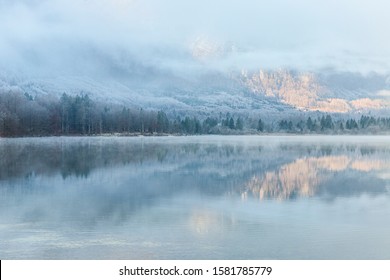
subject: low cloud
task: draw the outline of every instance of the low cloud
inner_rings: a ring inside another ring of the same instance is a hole
[[[44,75],[135,76],[141,72],[164,72],[182,74],[211,69],[227,71],[244,69],[273,68],[292,68],[310,70],[326,68],[367,73],[371,71],[386,72],[390,67],[390,39],[387,35],[390,19],[387,15],[390,5],[387,1],[377,0],[372,2],[345,0],[316,3],[308,0],[242,1],[235,0],[227,1],[217,0],[212,2],[204,0],[191,1],[167,0],[49,0],[0,0],[0,67],[5,70],[40,76]]]
[[[382,90],[378,92],[377,95],[378,96],[390,99],[390,90]]]

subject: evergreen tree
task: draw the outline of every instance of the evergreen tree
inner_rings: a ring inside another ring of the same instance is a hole
[[[315,130],[314,128],[314,124],[312,119],[310,118],[312,117],[308,117],[306,124],[307,127],[309,131],[313,131]]]
[[[208,117],[203,121],[203,128],[202,128],[205,133],[211,133],[212,128],[216,126],[217,126],[218,122],[218,120],[214,118]]]
[[[304,123],[302,120],[298,122],[297,125],[296,125],[299,131],[302,132],[304,131]]]
[[[288,128],[288,122],[285,120],[281,120],[279,123],[279,128],[282,130],[287,130]]]
[[[236,129],[241,130],[243,130],[243,122],[241,118],[239,116],[236,121],[236,126],[235,124]]]
[[[293,127],[293,125],[292,121],[289,121],[287,125],[287,129],[290,131],[292,131]]]
[[[232,117],[231,116],[229,120],[228,127],[231,129],[235,129],[234,121]]]
[[[348,121],[347,119],[346,125],[346,129],[350,130],[354,129],[358,129],[358,125],[356,121],[353,119],[349,119]]]
[[[164,111],[159,111],[157,114],[157,132],[168,132],[169,130],[169,121],[167,116]]]
[[[264,124],[261,118],[258,120],[257,129],[258,131],[263,132],[264,130]]]

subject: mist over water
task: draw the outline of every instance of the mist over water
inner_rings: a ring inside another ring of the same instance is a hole
[[[116,137],[63,137],[26,139],[0,139],[0,258],[5,259],[319,259],[389,259],[390,207],[390,150],[388,137],[297,137],[199,136],[195,137],[140,137],[136,138]]]

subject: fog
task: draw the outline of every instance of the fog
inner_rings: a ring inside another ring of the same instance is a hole
[[[229,71],[234,70],[284,67],[307,70],[331,69],[364,73],[373,72],[386,72],[390,65],[390,38],[388,34],[390,4],[386,0],[363,1],[343,0],[313,1],[305,0],[245,1],[199,0],[195,1],[163,0],[48,0],[0,0],[0,67],[3,71],[31,76],[83,75],[95,77],[136,77],[150,75],[185,75],[207,70]]]

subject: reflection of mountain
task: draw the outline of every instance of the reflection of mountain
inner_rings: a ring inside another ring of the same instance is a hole
[[[185,137],[136,138],[114,137],[79,138],[62,137],[54,138],[5,140],[0,145],[0,209],[13,209],[27,220],[64,219],[75,216],[84,226],[93,225],[98,221],[111,219],[119,223],[132,217],[136,213],[177,197],[189,199],[200,196],[205,199],[232,196],[235,200],[238,194],[266,198],[289,199],[297,196],[306,197],[326,195],[331,198],[366,194],[385,193],[389,179],[385,177],[389,170],[390,149],[387,138],[379,142],[366,143],[367,139],[360,143],[346,142],[318,143],[319,139],[308,137],[281,138],[275,137]],[[195,211],[191,225],[199,233],[211,231],[210,225],[218,221],[229,223],[224,217],[209,216],[204,212]]]
[[[373,159],[354,159],[344,156],[328,156],[316,158],[314,157],[298,159],[291,163],[283,165],[278,169],[274,171],[269,171],[260,176],[253,176],[245,186],[243,193],[243,198],[249,194],[260,199],[273,198],[282,200],[297,197],[310,197],[315,195],[318,191],[319,186],[329,180],[329,175],[333,173],[342,172],[348,170],[352,170],[364,172],[368,172],[374,170],[383,170],[389,167],[389,163],[383,160]]]

